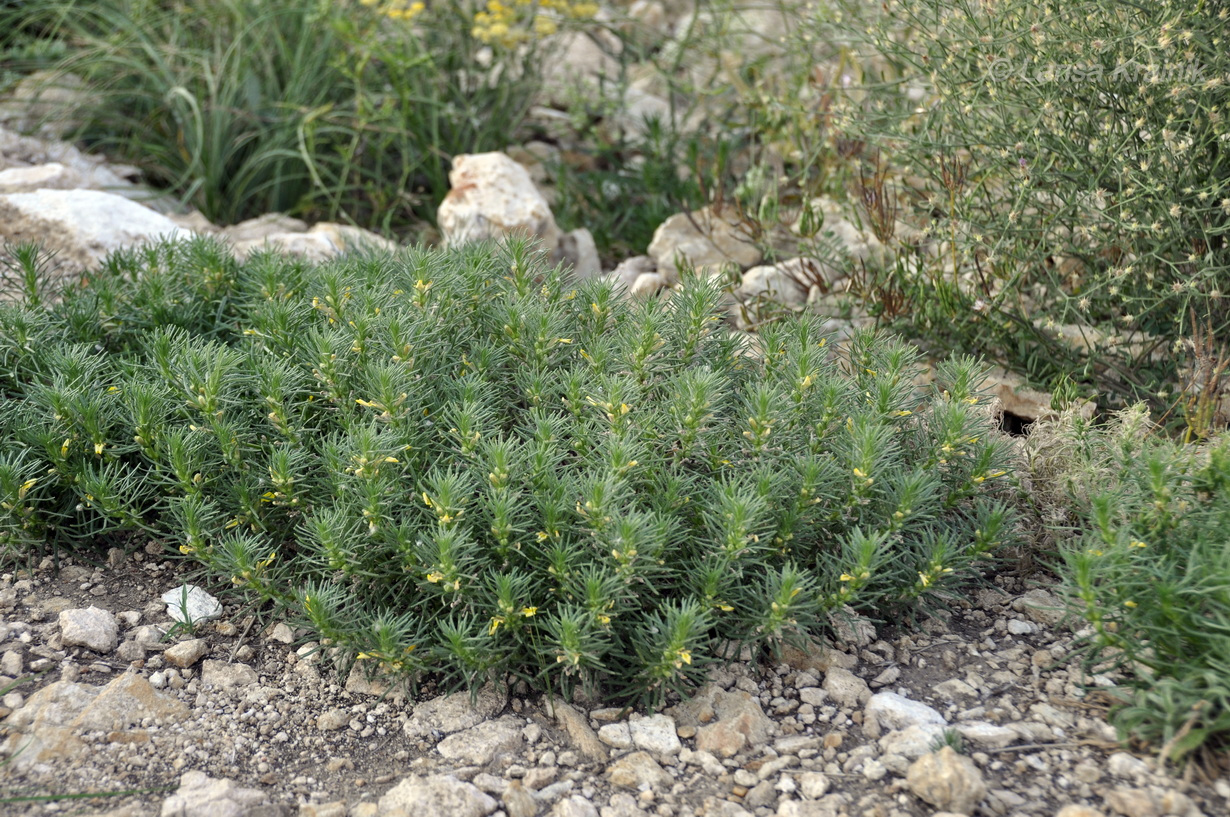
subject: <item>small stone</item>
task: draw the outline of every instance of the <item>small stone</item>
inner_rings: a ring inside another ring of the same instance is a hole
[[[222,604],[214,597],[200,588],[190,584],[186,584],[168,591],[161,596],[161,600],[167,604],[167,614],[176,622],[195,624],[221,617],[223,610]]]
[[[599,739],[605,744],[619,750],[626,750],[631,748],[633,744],[631,732],[628,723],[624,722],[605,724],[599,728],[597,734]]]
[[[6,650],[0,658],[0,674],[13,678],[20,676],[23,672],[23,659],[21,653],[11,650]]]
[[[1055,817],[1106,817],[1103,813],[1094,808],[1088,806],[1076,804],[1068,804],[1059,809],[1056,813]]]
[[[611,763],[607,770],[607,775],[612,785],[638,790],[647,785],[650,789],[664,791],[670,788],[674,780],[657,762],[649,752],[639,751],[622,757]]]
[[[480,772],[473,778],[471,782],[484,792],[494,795],[502,795],[513,781],[509,781],[486,772]]]
[[[871,698],[872,693],[869,687],[863,680],[844,668],[833,666],[826,672],[823,688],[841,707],[853,708],[866,703]]]
[[[799,700],[804,704],[815,706],[822,706],[828,697],[828,693],[824,689],[817,687],[805,687],[798,690]]]
[[[909,766],[906,779],[908,787],[916,796],[938,808],[960,814],[970,815],[987,791],[981,772],[971,760],[958,754],[948,745],[937,752],[924,756]]]
[[[616,792],[611,795],[607,806],[600,809],[600,817],[646,817],[646,813],[641,809],[633,796],[623,792]],[[711,815],[715,813],[708,810],[707,814]]]
[[[411,775],[403,779],[379,799],[379,814],[430,815],[448,815],[452,817],[485,817],[497,809],[499,803],[472,784],[451,775],[433,775],[425,777]]]
[[[649,298],[668,285],[667,279],[662,274],[655,272],[651,273],[643,273],[638,276],[627,292],[630,297],[641,299]]]
[[[130,663],[144,660],[146,656],[146,648],[142,645],[134,640],[125,640],[119,644],[114,654],[119,660]]]
[[[317,804],[307,803],[300,805],[297,817],[346,817],[347,812],[346,803],[343,801],[332,801],[334,802],[321,803]]]
[[[744,229],[734,208],[727,208],[721,211],[711,207],[705,207],[698,211],[673,215],[657,228],[647,252],[656,261],[658,272],[672,280],[678,278],[678,263],[694,266],[700,273],[708,266],[715,269],[732,262],[744,270],[755,265],[763,258],[762,252]]]
[[[502,803],[507,817],[534,817],[538,814],[540,803],[537,798],[520,783],[516,781],[508,783],[501,796]]]
[[[1169,811],[1163,812],[1156,798],[1146,789],[1120,787],[1109,791],[1105,796],[1106,805],[1113,811],[1128,817],[1161,817],[1162,813],[1179,813]]]
[[[1046,590],[1040,589],[1034,589],[1027,592],[1012,604],[1013,609],[1024,614],[1038,623],[1047,626],[1054,626],[1059,624],[1065,617],[1067,613],[1064,603]]]
[[[203,639],[190,639],[174,645],[166,649],[163,654],[165,661],[179,668],[187,668],[192,666],[208,652],[208,642]]]
[[[1065,729],[1075,726],[1075,716],[1069,712],[1062,711],[1047,703],[1037,703],[1030,706],[1029,711],[1031,717],[1048,725]]]
[[[538,790],[554,783],[559,775],[559,767],[553,765],[545,767],[541,766],[528,769],[522,781],[526,787],[534,790]]]
[[[608,751],[588,723],[587,719],[572,706],[562,701],[553,701],[551,711],[556,720],[566,731],[573,745],[589,759],[604,763],[608,758]]]
[[[867,701],[863,715],[863,731],[868,737],[878,738],[883,731],[904,729],[916,725],[934,725],[942,728],[946,723],[943,715],[933,708],[922,703],[914,701],[892,692],[882,692],[871,696]]]
[[[696,735],[696,744],[697,750],[710,753],[714,756],[728,758],[738,754],[747,744],[747,736],[732,723],[719,721],[699,728]]]
[[[118,624],[113,614],[106,610],[92,606],[88,608],[66,609],[59,614],[62,643],[66,646],[83,646],[100,653],[108,653],[115,649],[118,643]]]
[[[182,777],[178,791],[162,802],[161,817],[241,817],[253,812],[259,807],[271,805],[268,795],[257,789],[239,787],[233,780],[211,778],[199,771],[188,771]]]
[[[488,721],[445,737],[436,747],[439,754],[447,759],[474,766],[486,766],[499,754],[513,754],[522,747],[524,740],[521,730],[524,721],[516,716],[510,715],[493,721]]]
[[[449,734],[470,728],[500,713],[507,704],[507,696],[492,683],[480,688],[476,701],[472,704],[469,692],[459,692],[439,697],[419,704],[403,727],[406,735],[412,739],[428,736],[435,732]]]
[[[1077,764],[1073,770],[1073,775],[1078,781],[1091,785],[1100,781],[1102,777],[1102,771],[1099,764],[1091,761],[1084,761]]]
[[[214,686],[228,689],[249,686],[257,683],[258,677],[254,669],[246,664],[238,663],[227,663],[222,661],[206,659],[202,664],[202,684],[207,687]]]
[[[1107,759],[1106,768],[1112,776],[1121,778],[1130,779],[1149,773],[1149,767],[1141,760],[1126,752],[1115,752]]]
[[[147,650],[164,648],[163,638],[167,634],[164,628],[154,625],[143,625],[134,629],[131,634],[132,640]]]
[[[316,722],[317,728],[323,731],[335,731],[344,728],[348,723],[350,719],[350,715],[346,710],[338,708],[333,708],[322,713],[317,717]]]
[[[753,810],[768,806],[776,801],[778,796],[772,783],[767,780],[759,782],[743,795],[743,805]]]
[[[270,628],[267,636],[269,640],[289,645],[293,643],[294,639],[294,634],[290,627],[283,622],[279,622]]]
[[[574,794],[558,801],[550,812],[551,817],[599,817],[598,809],[589,800],[578,794]]]
[[[1033,623],[1018,619],[1010,619],[1007,624],[1007,629],[1010,634],[1015,635],[1027,635],[1032,634],[1038,631],[1038,627]]]
[[[677,735],[675,721],[668,716],[660,714],[650,716],[629,722],[629,728],[633,744],[638,748],[659,755],[677,755],[682,747]]]
[[[797,776],[798,789],[805,798],[812,799],[819,799],[826,794],[830,786],[830,779],[825,775],[818,772],[803,772]]]
[[[976,700],[979,696],[978,690],[961,679],[951,679],[935,685],[932,689],[939,696],[949,701]]]
[[[938,743],[943,743],[944,729],[941,725],[929,723],[920,725],[912,725],[904,729],[892,731],[880,738],[879,745],[882,752],[886,755],[895,755],[912,760],[923,756],[933,751]]]
[[[959,735],[973,745],[982,749],[1001,749],[1011,744],[1017,740],[1018,734],[1016,730],[1006,727],[980,721],[965,721],[957,724],[955,728]]]

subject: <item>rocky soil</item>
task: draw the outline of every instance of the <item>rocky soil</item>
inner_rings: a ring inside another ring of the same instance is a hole
[[[711,684],[658,714],[552,701],[526,690],[485,688],[474,703],[467,693],[442,695],[428,684],[412,693],[352,674],[343,679],[307,633],[262,616],[223,594],[220,609],[198,611],[190,627],[173,619],[168,609],[183,606],[184,562],[166,560],[159,543],[143,549],[111,549],[104,564],[70,558],[0,575],[0,730],[5,758],[0,769],[0,814],[197,815],[201,817],[503,815],[507,817],[685,817],[929,817],[943,812],[990,817],[1217,816],[1230,812],[1230,777],[1195,783],[1160,774],[1153,759],[1123,752],[1104,716],[1106,676],[1082,674],[1059,601],[1008,576],[957,604],[952,614],[908,631],[856,619],[835,649],[785,653],[775,665],[743,660],[711,671]]]

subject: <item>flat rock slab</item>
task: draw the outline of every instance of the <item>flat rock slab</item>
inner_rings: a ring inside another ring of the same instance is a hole
[[[157,692],[144,678],[130,672],[116,678],[104,688],[66,681],[54,682],[35,693],[4,722],[11,732],[3,750],[18,770],[59,758],[76,756],[87,749],[80,736],[84,731],[126,733],[148,716],[168,721],[183,721],[191,712],[186,704]],[[130,742],[143,742],[142,735],[134,732],[126,738]]]
[[[476,698],[472,700],[469,692],[459,692],[439,697],[418,705],[404,727],[405,734],[412,739],[427,736],[435,732],[449,734],[473,727],[500,713],[507,704],[507,690],[498,690],[496,686],[490,684],[480,689]]]
[[[55,254],[57,263],[70,272],[81,272],[94,268],[112,251],[165,238],[187,238],[193,235],[159,213],[121,196],[94,190],[63,190],[42,189],[32,192],[0,195],[0,239],[14,243],[36,241]]]
[[[58,619],[61,630],[62,642],[67,646],[84,646],[98,653],[109,653],[116,648],[118,641],[118,623],[114,615],[106,610],[91,606],[87,608],[69,609],[61,612]]]
[[[470,783],[462,781],[451,775],[433,775],[425,777],[415,776],[406,777],[379,799],[379,814],[383,817],[425,817],[429,815],[448,815],[452,817],[485,817],[498,809],[497,801]]]
[[[520,749],[524,741],[522,733],[524,721],[514,716],[507,716],[497,720],[487,721],[444,738],[436,747],[438,753],[447,759],[470,765],[486,766],[499,755],[514,753]]]
[[[257,789],[240,787],[233,780],[211,778],[198,770],[184,773],[178,791],[162,802],[161,817],[249,817],[258,807],[271,805],[267,794]]]

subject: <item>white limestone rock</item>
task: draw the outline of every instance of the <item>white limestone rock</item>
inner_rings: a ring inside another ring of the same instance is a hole
[[[36,241],[56,254],[57,263],[68,272],[81,272],[94,268],[112,251],[165,238],[186,238],[194,235],[162,215],[125,197],[94,190],[62,190],[40,189],[33,192],[0,195],[0,239],[10,242]]]
[[[561,234],[546,200],[534,184],[526,168],[500,151],[480,154],[465,154],[455,157],[449,176],[451,188],[438,210],[437,219],[446,246],[457,246],[470,242],[514,236],[539,238],[542,251],[549,255],[555,252],[559,244]]]
[[[725,264],[734,264],[745,271],[762,261],[762,253],[731,207],[717,213],[711,206],[692,213],[680,213],[670,217],[658,227],[647,252],[657,262],[657,272],[665,277],[669,284],[678,281],[680,264],[690,265],[700,274],[716,272]]]
[[[50,162],[45,164],[23,167],[11,167],[0,171],[0,194],[32,192],[41,189],[57,189],[62,190],[73,189],[84,186],[84,179],[74,170],[58,162]]]
[[[179,790],[162,802],[161,817],[245,817],[258,807],[271,805],[268,795],[259,789],[241,787],[232,780],[211,778],[201,771],[189,771],[182,776]]]
[[[167,613],[174,621],[184,623],[197,623],[212,620],[222,615],[223,609],[220,601],[199,587],[189,584],[185,584],[167,591],[159,598],[168,605]]]
[[[98,653],[110,653],[118,645],[118,623],[114,615],[106,610],[92,606],[91,607],[65,610],[59,614],[62,642],[66,646],[84,646]]]

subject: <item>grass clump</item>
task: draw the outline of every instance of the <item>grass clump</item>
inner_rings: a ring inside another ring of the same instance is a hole
[[[151,0],[61,0],[8,12],[10,23],[33,25],[71,45],[56,69],[85,81],[77,140],[141,168],[152,183],[169,188],[215,223],[232,223],[276,210],[315,219],[343,220],[387,232],[405,232],[415,220],[433,220],[435,207],[448,190],[447,167],[453,154],[504,148],[523,120],[538,85],[543,48],[532,37],[520,49],[487,43],[488,31],[475,25],[477,5],[470,3],[363,2],[359,0],[222,0],[205,4],[164,3]],[[568,5],[558,26],[564,28],[589,9]]]
[[[1033,432],[1030,445],[1035,476],[1060,488],[1057,506],[1068,514],[1076,533],[1061,550],[1066,583],[1074,604],[1089,624],[1086,646],[1089,664],[1101,672],[1118,671],[1123,695],[1114,715],[1122,737],[1152,747],[1164,761],[1182,760],[1204,751],[1225,747],[1230,730],[1230,594],[1230,554],[1226,531],[1230,529],[1230,438],[1220,434],[1196,446],[1184,446],[1153,436],[1147,410],[1140,406],[1121,412],[1109,423],[1096,427],[1070,412]]]
[[[509,676],[568,693],[580,682],[623,700],[688,686],[732,643],[768,646],[822,631],[847,607],[884,618],[943,601],[1012,535],[1011,513],[994,495],[1008,455],[977,396],[978,370],[969,359],[949,363],[926,394],[915,387],[916,352],[891,337],[858,336],[844,359],[831,348],[817,320],[786,320],[751,340],[726,330],[719,319],[720,291],[696,279],[665,300],[628,303],[606,282],[575,287],[539,264],[523,245],[354,257],[317,268],[266,253],[239,265],[220,246],[203,240],[122,253],[52,308],[0,306],[0,386],[4,391],[0,541],[13,553],[50,541],[86,545],[107,532],[142,531],[161,537],[249,596],[291,609],[342,652],[394,672],[436,672],[472,684]]]

